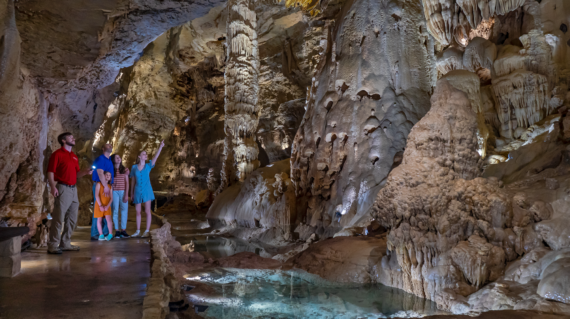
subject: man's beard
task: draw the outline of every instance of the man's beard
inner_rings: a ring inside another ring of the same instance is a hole
[[[75,146],[75,142],[71,142],[67,141],[66,142],[65,141],[66,145],[71,146]]]

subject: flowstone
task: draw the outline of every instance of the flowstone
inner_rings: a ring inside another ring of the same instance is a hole
[[[372,216],[388,229],[388,252],[377,271],[378,281],[435,301],[441,306],[449,308],[458,297],[452,295],[467,296],[503,275],[507,263],[532,250],[544,246],[531,226],[534,222],[531,211],[539,210],[546,204],[535,202],[531,208],[524,194],[513,196],[504,190],[496,178],[481,178],[481,158],[477,151],[477,117],[471,106],[467,95],[456,89],[445,79],[440,79],[432,98],[432,108],[425,117],[412,128],[401,165],[394,169],[389,176],[386,185],[380,192],[372,210]]]

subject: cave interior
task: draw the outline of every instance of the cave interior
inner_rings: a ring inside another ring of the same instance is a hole
[[[73,265],[91,266],[72,252],[50,257],[46,252],[57,200],[47,176],[50,158],[60,147],[59,134],[71,132],[80,168],[88,170],[109,144],[127,168],[134,168],[141,152],[160,156],[149,174],[153,192],[151,237],[136,239],[115,238],[108,244],[88,240],[95,204],[92,177],[77,177],[77,215],[72,238],[88,256],[109,255],[102,264],[146,257],[131,275],[140,279],[138,296],[112,313],[99,312],[104,318],[409,318],[413,317],[442,318],[568,318],[570,314],[570,32],[570,0],[227,0],[0,0],[0,243],[0,318],[39,318],[45,306],[36,304],[22,313],[14,310],[28,291],[43,291],[46,304],[57,297],[47,292],[64,279],[48,277],[64,268],[81,286],[94,284]],[[59,300],[46,319],[78,306]],[[128,231],[134,231],[135,206],[128,205]],[[130,291],[126,281],[117,285]]]

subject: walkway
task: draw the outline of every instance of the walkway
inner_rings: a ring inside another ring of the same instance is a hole
[[[148,238],[115,239],[110,242],[90,241],[90,227],[78,227],[72,238],[72,243],[81,247],[80,252],[65,252],[61,255],[47,255],[46,249],[28,250],[22,254],[22,272],[14,278],[0,278],[0,319],[39,318],[78,318],[82,319],[99,318],[142,318],[142,306],[147,281],[150,275],[150,250]],[[135,210],[130,206],[128,229],[129,235],[135,231]],[[144,229],[145,219],[143,212],[142,228]]]

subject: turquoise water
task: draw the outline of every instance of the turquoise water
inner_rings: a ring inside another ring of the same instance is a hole
[[[186,275],[187,283],[198,287],[186,293],[193,304],[208,306],[207,311],[198,314],[204,318],[241,318],[336,318],[340,319],[361,318],[415,317],[422,315],[430,315],[438,313],[435,303],[404,292],[400,290],[377,284],[367,284],[361,285],[332,283],[305,272],[297,271],[265,270],[253,270],[226,268],[220,268],[204,273],[198,272]]]
[[[298,318],[333,319],[408,317],[415,317],[440,313],[434,303],[403,291],[378,284],[340,284],[327,281],[319,277],[300,270],[282,271],[278,270],[221,268],[214,268],[205,272],[197,271],[186,275],[186,284],[196,288],[186,292],[186,298],[195,305],[209,306],[206,310],[198,313],[202,318],[233,319],[264,318],[284,319]],[[269,258],[278,253],[271,248],[265,248],[239,239],[205,235],[195,228],[185,230],[173,230],[172,233],[182,245],[193,241],[195,250],[207,257],[217,258],[230,256],[242,252],[250,252]]]

